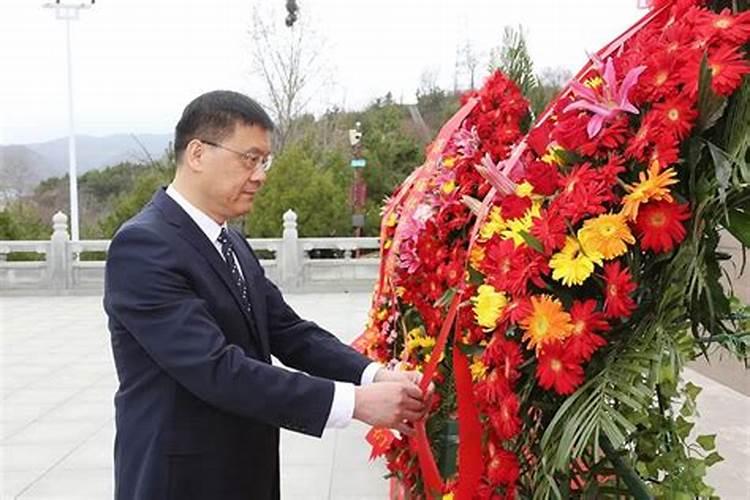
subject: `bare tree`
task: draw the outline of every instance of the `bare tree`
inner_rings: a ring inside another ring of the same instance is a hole
[[[467,76],[468,80],[469,89],[474,89],[475,87],[477,69],[479,65],[479,56],[471,40],[466,39],[463,45],[457,48],[457,70],[461,70]]]
[[[420,76],[420,82],[417,91],[417,95],[428,95],[433,93],[439,89],[438,81],[439,73],[439,68],[432,66],[434,67],[428,67],[423,70]]]
[[[277,125],[277,132],[275,136],[276,147],[280,150],[295,136],[296,120],[305,113],[312,99],[327,80],[329,71],[322,59],[323,40],[312,30],[307,17],[301,18],[290,28],[274,23],[278,16],[263,14],[259,8],[254,7],[250,33],[253,44],[251,51],[253,74],[262,80],[266,94],[263,103],[271,112]]]
[[[0,153],[0,192],[0,206],[5,206],[10,202],[19,198],[29,193],[33,187],[40,180],[37,172],[35,172],[31,165],[19,158],[11,158],[2,153]]]
[[[547,67],[543,68],[537,78],[540,84],[552,87],[555,87],[559,89],[563,87],[570,81],[573,76],[572,72],[567,68],[560,66],[555,67]]]

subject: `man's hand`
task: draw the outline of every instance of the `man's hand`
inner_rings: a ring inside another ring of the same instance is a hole
[[[381,368],[376,373],[373,379],[373,383],[384,382],[396,382],[401,381],[410,382],[418,386],[419,386],[422,378],[422,374],[416,371],[406,371],[383,368]],[[429,410],[431,401],[435,390],[435,385],[431,382],[428,387],[424,398],[425,406],[425,413]]]
[[[403,434],[412,435],[413,429],[410,423],[419,419],[427,411],[427,405],[421,390],[414,382],[401,380],[402,381],[385,381],[355,388],[355,399],[354,418],[377,427],[385,427],[395,429]]]

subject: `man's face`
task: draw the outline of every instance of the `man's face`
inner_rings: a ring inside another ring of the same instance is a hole
[[[232,134],[226,137],[218,143],[226,149],[205,144],[206,149],[203,158],[205,162],[201,182],[204,197],[211,205],[211,211],[226,220],[244,215],[250,210],[254,197],[266,179],[266,175],[261,164],[252,167],[241,155],[234,152],[249,153],[255,156],[265,157],[271,153],[271,133],[256,125],[249,126],[237,123]]]

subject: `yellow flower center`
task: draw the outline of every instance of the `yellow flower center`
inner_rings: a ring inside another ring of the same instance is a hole
[[[668,111],[667,115],[668,119],[674,122],[678,120],[679,120],[680,115],[679,111],[675,108],[673,108]]]
[[[712,76],[713,77],[717,76],[721,71],[721,66],[717,64],[711,64],[710,67],[711,72]]]
[[[664,214],[662,212],[659,212],[652,214],[649,220],[652,226],[659,227],[663,226],[666,222],[666,218]]]
[[[550,364],[552,371],[556,372],[556,373],[561,371],[562,369],[562,363],[557,359],[553,359]]]
[[[612,296],[617,296],[617,292],[618,290],[616,285],[610,285],[608,288],[609,294]]]
[[[660,86],[666,82],[668,75],[667,71],[663,70],[659,72],[658,72],[655,78],[654,83],[658,86]]]
[[[714,27],[720,29],[726,29],[732,26],[732,22],[731,19],[724,17],[717,19],[713,24]]]
[[[539,335],[542,336],[546,334],[549,327],[549,323],[546,317],[542,316],[543,317],[538,317],[535,322],[535,327],[538,332]]]
[[[585,322],[581,320],[577,320],[574,325],[573,332],[576,334],[581,334],[584,330],[585,326]]]

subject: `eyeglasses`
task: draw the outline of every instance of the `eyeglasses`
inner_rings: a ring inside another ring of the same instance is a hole
[[[198,140],[203,143],[220,149],[222,149],[240,156],[244,163],[252,170],[255,170],[260,167],[264,172],[268,172],[272,166],[273,156],[270,154],[265,155],[254,150],[251,150],[247,152],[240,152],[220,144],[205,140],[199,139]]]

